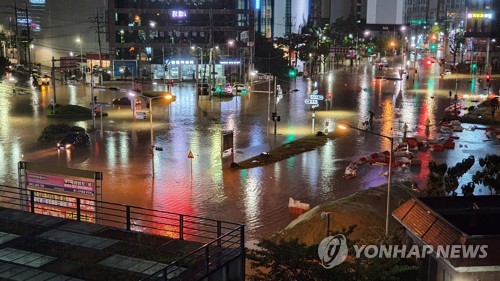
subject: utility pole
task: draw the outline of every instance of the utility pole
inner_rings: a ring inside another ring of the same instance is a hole
[[[56,93],[55,80],[56,82],[55,75],[55,61],[56,61],[54,57],[52,57],[52,61],[51,76],[51,88],[53,91],[53,96],[54,106],[57,103],[56,98]]]
[[[97,33],[98,46],[99,50],[98,56],[99,54],[99,70],[103,69],[102,68],[102,47],[100,35],[100,34],[105,32],[100,29],[105,25],[101,22],[101,18],[99,15],[99,11],[97,8],[95,17],[90,17],[89,20],[91,20],[94,24],[89,28]],[[99,71],[99,84],[102,84],[102,73],[103,72]]]
[[[209,72],[210,70],[209,77],[209,78],[212,84],[211,83],[211,88],[216,88],[215,81],[215,76],[214,74],[215,70],[213,56],[214,45],[213,36],[213,12],[211,8],[209,13],[210,29],[210,65]],[[212,96],[212,90],[210,90],[210,96]]]
[[[31,57],[30,45],[31,45],[30,31],[29,14],[28,7],[28,3],[26,0],[26,6],[25,10],[26,14],[26,18],[27,36],[27,43],[26,47],[27,51],[28,67],[30,75],[32,74]]]
[[[20,62],[21,60],[19,49],[19,45],[18,36],[19,38],[18,25],[17,8],[17,4],[15,1],[14,5],[15,19],[15,36],[16,52],[18,61]]]

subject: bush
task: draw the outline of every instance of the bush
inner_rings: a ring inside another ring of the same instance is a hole
[[[49,142],[54,141],[54,140],[62,135],[72,132],[85,133],[86,130],[84,128],[77,126],[71,126],[67,124],[63,123],[61,124],[53,124],[46,127],[44,129],[38,139],[39,142]]]
[[[75,105],[66,105],[64,106],[56,107],[56,114],[63,115],[84,115],[88,114],[90,117],[92,113],[92,110],[88,108]]]

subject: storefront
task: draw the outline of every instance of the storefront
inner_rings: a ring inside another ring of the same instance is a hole
[[[184,81],[192,81],[196,80],[196,68],[198,68],[198,79],[208,81],[210,77],[210,64],[196,64],[196,61],[193,59],[177,59],[175,60],[166,60],[167,65],[153,64],[151,66],[151,70],[153,74],[153,78],[158,80],[163,79],[169,80]],[[224,76],[223,66],[219,64],[214,65],[215,79],[220,78]]]

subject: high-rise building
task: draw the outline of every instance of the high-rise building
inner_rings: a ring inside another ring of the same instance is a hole
[[[156,78],[183,79],[192,79],[196,71],[195,66],[197,61],[205,64],[210,62],[218,64],[225,62],[238,63],[248,61],[251,53],[254,33],[254,3],[247,0],[225,0],[209,1],[197,0],[178,2],[159,0],[131,1],[115,0],[108,0],[108,34],[110,51],[117,66],[117,60],[126,60],[136,62],[140,70],[149,71],[149,66],[154,66],[152,70]],[[115,76],[119,68],[114,67]],[[135,76],[143,73],[134,71]],[[220,70],[218,75],[224,75]]]
[[[291,33],[301,33],[303,27],[305,27],[309,19],[309,10],[310,12],[309,0],[255,0],[254,5],[256,12],[256,31],[264,37],[269,38],[283,37]]]
[[[471,61],[473,72],[476,68],[481,72],[482,70],[489,73],[492,71],[491,66],[493,60],[493,67],[497,72],[500,65],[497,49],[497,41],[500,36],[500,21],[498,18],[498,13],[500,10],[500,3],[496,0],[484,0],[480,1],[474,0],[466,0],[465,5],[466,11],[465,15],[464,34],[466,38],[466,56],[467,60]]]

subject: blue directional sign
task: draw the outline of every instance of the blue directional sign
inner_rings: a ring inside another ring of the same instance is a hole
[[[311,94],[312,95],[317,95],[318,94],[318,90],[314,90]]]
[[[310,99],[317,100],[324,100],[324,96],[320,95],[310,95]]]
[[[306,99],[304,100],[305,104],[312,105],[316,105],[318,104],[318,100],[310,99]]]

